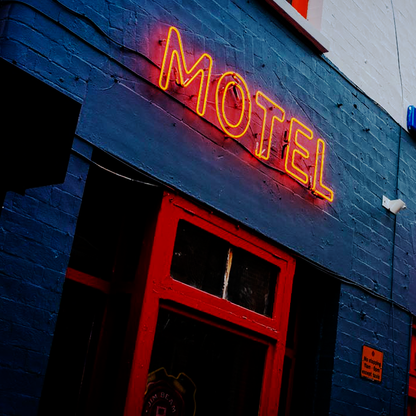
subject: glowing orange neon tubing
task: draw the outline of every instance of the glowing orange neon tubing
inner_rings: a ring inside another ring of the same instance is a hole
[[[225,108],[225,98],[229,89],[233,87],[238,88],[238,89],[243,96],[244,96],[244,92],[241,86],[230,80],[224,89],[223,94],[222,104],[221,108],[223,117],[225,122],[229,127],[234,128],[238,127],[241,123],[243,119],[245,108],[245,99],[242,100],[242,105],[240,113],[240,117],[238,121],[236,123],[232,124],[228,119],[226,115]]]
[[[310,153],[306,148],[299,143],[299,135],[300,135],[309,140],[313,140],[313,134],[312,130],[311,130],[296,119],[292,118],[290,123],[290,127],[288,141],[288,145],[286,150],[285,167],[285,171],[290,175],[298,180],[305,185],[308,185],[309,177],[307,173],[306,173],[295,164],[295,159],[298,154],[305,159],[309,159]],[[294,127],[295,124],[299,125]]]
[[[283,122],[285,118],[285,111],[268,97],[263,93],[257,90],[256,95],[256,103],[263,111],[263,120],[260,143],[255,152],[257,157],[265,160],[269,160],[275,121]],[[266,130],[269,125],[270,129],[267,136],[267,148],[263,149],[266,135]],[[267,150],[265,156],[264,153],[266,149]],[[275,114],[279,112],[279,116]]]
[[[238,138],[243,136],[246,132],[250,124],[251,118],[251,102],[250,93],[247,84],[241,76],[234,72],[230,71],[223,74],[218,81],[215,98],[217,116],[222,129],[229,136],[233,138]],[[225,108],[225,102],[228,90],[234,87],[236,87],[242,95],[241,99],[242,105],[240,116],[237,123],[233,124],[227,119]],[[238,134],[229,129],[238,129],[243,122],[244,115],[247,112],[246,124]],[[222,90],[222,84],[227,76],[231,76],[233,80],[228,82],[223,89],[222,100],[220,97],[220,93]],[[246,108],[246,99],[248,104],[247,109]]]
[[[205,53],[195,62],[191,69],[187,68],[181,37],[179,31],[174,27],[170,27],[169,30],[159,78],[159,85],[162,90],[167,90],[170,78],[174,64],[174,60],[176,60],[177,75],[179,79],[176,77],[175,81],[183,87],[188,87],[196,77],[201,76],[200,86],[198,94],[196,110],[198,115],[202,116],[205,114],[212,69],[212,60],[211,56]],[[204,61],[208,63],[207,75],[205,74]],[[172,44],[176,41],[179,46],[179,51]],[[184,80],[184,71],[188,78]]]
[[[173,26],[169,28],[159,79],[160,89],[167,90],[172,72],[175,68],[175,81],[183,87],[188,87],[197,77],[201,76],[197,101],[196,111],[199,116],[205,115],[211,77],[213,61],[210,55],[204,53],[189,70],[187,67],[181,37],[178,30]],[[217,116],[222,129],[229,137],[238,138],[244,135],[249,127],[251,119],[251,96],[246,82],[238,73],[230,71],[222,74],[217,85],[215,97]],[[299,142],[300,137],[313,140],[313,131],[296,119],[291,118],[289,134],[284,166],[286,173],[307,186],[309,182],[309,175],[295,163],[297,157],[310,159],[310,151]],[[265,160],[269,160],[275,120],[283,123],[285,116],[285,111],[262,92],[257,90],[255,98],[257,104],[263,111],[263,120],[260,143],[254,154],[258,157]],[[334,192],[323,183],[323,175],[325,155],[325,143],[321,138],[317,142],[314,174],[312,180],[312,192],[330,202],[334,200]],[[241,103],[240,116],[237,122],[233,123],[227,118],[225,105],[227,95],[232,87],[241,94]],[[234,79],[228,82],[224,87],[220,87],[228,75]],[[246,113],[246,124],[241,127]],[[267,135],[266,128],[270,125],[270,130]],[[301,3],[307,4],[307,0],[301,0]],[[267,137],[267,147],[264,145]],[[184,72],[188,78],[184,79]],[[232,131],[237,128],[237,133]],[[222,99],[219,98],[222,91]]]
[[[334,197],[334,192],[329,188],[323,184],[323,175],[325,155],[325,143],[322,139],[318,139],[317,144],[316,156],[315,169],[312,187],[312,191],[323,198],[331,202],[333,201]]]

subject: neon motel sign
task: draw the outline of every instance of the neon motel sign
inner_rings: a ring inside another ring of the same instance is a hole
[[[270,158],[273,137],[277,124],[285,122],[285,110],[263,92],[258,91],[252,96],[247,84],[242,76],[232,71],[226,71],[218,79],[215,91],[215,111],[219,124],[225,135],[235,139],[240,139],[246,134],[250,126],[254,106],[261,120],[261,130],[260,137],[256,144],[255,156],[259,159],[266,161]],[[284,172],[312,191],[313,194],[330,202],[334,200],[334,192],[329,186],[324,184],[324,173],[326,144],[322,138],[315,138],[312,130],[293,116],[289,121],[289,132],[286,138],[281,138],[286,142],[284,148]],[[192,84],[196,90],[196,113],[202,117],[206,116],[208,99],[213,83],[212,77],[213,58],[204,52],[189,69],[186,59],[180,33],[175,27],[170,27],[166,41],[159,79],[159,85],[161,89],[166,91],[174,85],[184,88],[188,87]]]

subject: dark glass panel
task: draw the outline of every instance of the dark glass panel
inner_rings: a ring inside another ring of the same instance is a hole
[[[293,284],[289,320],[289,324],[286,341],[286,361],[290,360],[291,366],[284,366],[282,378],[282,388],[279,407],[279,416],[284,415],[296,416],[301,415],[328,415],[331,401],[331,391],[336,341],[340,288],[340,282],[324,274],[307,263],[298,259]]]
[[[64,289],[45,380],[39,412],[40,415],[58,414],[63,416],[81,414],[80,410],[85,404],[88,392],[87,388],[92,374],[97,345],[100,333],[106,298],[104,294],[94,289],[66,279]]]
[[[233,258],[228,288],[228,295],[227,297],[229,301],[246,308],[267,316],[271,316],[272,314],[275,290],[279,268],[263,259],[239,248],[234,248],[233,253]]]
[[[177,233],[171,267],[171,274],[174,279],[219,297],[222,296],[223,285],[225,269],[228,252],[228,243],[212,234],[196,226],[185,221],[181,220],[178,225]]]
[[[265,358],[267,346],[249,339],[204,323],[183,316],[173,312],[160,309],[149,373],[164,367],[169,376],[177,377],[182,373],[191,379],[196,388],[195,399],[198,416],[257,416],[258,412]],[[191,398],[185,398],[185,407]]]
[[[127,387],[125,378],[120,378],[120,370],[130,308],[130,294],[119,293],[114,295],[109,300],[107,295],[95,289],[67,279],[65,284],[42,395],[39,415],[58,414],[64,416],[82,416],[94,414],[102,414],[121,415],[124,403],[119,403],[116,394],[122,394]],[[103,320],[105,324],[103,329]]]

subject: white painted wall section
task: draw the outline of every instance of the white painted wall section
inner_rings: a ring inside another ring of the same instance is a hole
[[[325,54],[339,70],[389,113],[397,122],[406,128],[406,117],[408,104],[416,105],[416,54],[415,50],[416,28],[416,0],[310,0],[308,16],[308,20],[330,41],[330,51]]]

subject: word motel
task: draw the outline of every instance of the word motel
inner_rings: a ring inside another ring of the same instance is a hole
[[[206,117],[208,98],[209,94],[214,93],[215,109],[216,116],[220,127],[226,136],[236,139],[242,138],[249,131],[254,110],[261,120],[260,125],[261,132],[256,139],[256,148],[254,153],[257,158],[266,161],[270,158],[273,140],[276,135],[277,126],[286,120],[286,111],[275,100],[259,90],[252,94],[244,78],[239,74],[233,71],[226,71],[219,76],[215,86],[213,80],[213,58],[205,52],[191,65],[186,62],[186,57],[179,29],[170,26],[166,40],[159,80],[159,87],[165,91],[176,86],[187,89],[191,84],[195,88],[196,104],[195,112],[202,117]],[[324,184],[324,175],[326,144],[322,138],[316,138],[312,130],[293,116],[289,121],[289,131],[282,138],[285,142],[283,160],[283,166],[285,173],[312,191],[313,194],[330,202],[334,200],[334,192],[328,185]]]

